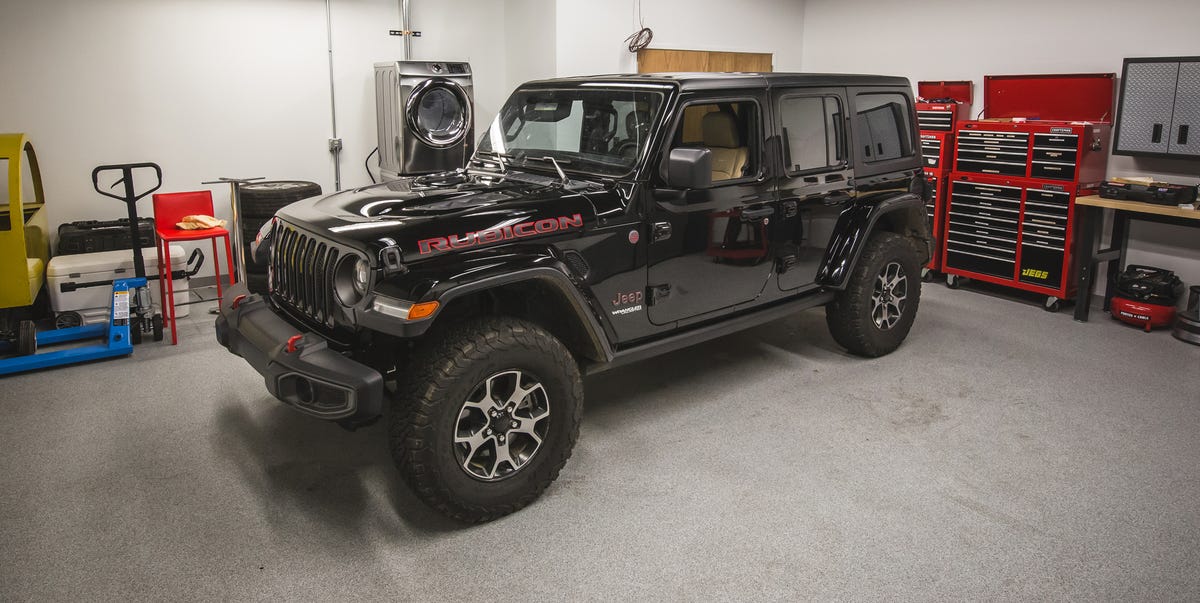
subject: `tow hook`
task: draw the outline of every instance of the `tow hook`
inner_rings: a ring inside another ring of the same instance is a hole
[[[303,334],[298,334],[289,338],[286,343],[286,352],[290,354],[296,352],[299,347],[298,343],[304,338]]]

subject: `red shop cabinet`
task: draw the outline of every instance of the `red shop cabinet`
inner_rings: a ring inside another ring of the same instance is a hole
[[[969,81],[918,81],[917,92],[919,99],[916,105],[919,129],[923,132],[953,132],[958,121],[969,119],[973,97],[973,83]]]
[[[924,172],[926,180],[931,188],[930,199],[925,202],[925,206],[929,231],[933,235],[935,246],[933,255],[926,266],[927,270],[925,276],[932,278],[928,271],[941,272],[945,238],[942,233],[946,210],[947,193],[945,184],[949,181],[949,171],[925,168]]]
[[[953,170],[947,192],[947,215],[942,232],[945,242],[942,271],[948,274],[948,284],[955,286],[961,276],[1046,295],[1046,309],[1057,310],[1061,300],[1075,297],[1075,261],[1071,256],[1076,196],[1093,193],[1104,179],[1107,160],[1115,74],[1069,74],[1055,75],[987,76],[984,89],[985,119],[957,123]]]
[[[955,138],[953,132],[932,132],[920,131],[919,136],[923,160],[923,167],[927,170],[938,171],[949,171],[952,167],[954,156],[954,142]]]

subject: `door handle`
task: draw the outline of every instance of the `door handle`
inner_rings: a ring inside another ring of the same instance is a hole
[[[657,242],[666,240],[670,238],[672,234],[672,228],[670,222],[657,222],[652,225],[652,242]]]
[[[775,213],[774,207],[769,206],[759,208],[742,210],[741,214],[742,220],[747,222],[760,220],[769,217]]]
[[[1189,126],[1185,124],[1186,125],[1180,125],[1177,140],[1177,144],[1182,145],[1187,144],[1188,136]]]
[[[1163,127],[1161,123],[1153,124],[1152,131],[1152,143],[1160,143],[1162,140],[1162,133]]]
[[[842,204],[851,200],[851,196],[844,192],[839,192],[837,193],[833,193],[827,196],[822,199],[822,204],[827,206],[838,205]]]

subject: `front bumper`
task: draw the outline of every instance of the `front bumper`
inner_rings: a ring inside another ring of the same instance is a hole
[[[216,336],[219,343],[233,353],[242,357],[263,376],[269,392],[283,402],[304,413],[328,420],[369,420],[381,415],[383,400],[383,378],[378,371],[330,349],[325,339],[313,333],[303,332],[277,315],[269,303],[260,296],[249,294],[245,286],[240,284],[226,290],[215,325]]]

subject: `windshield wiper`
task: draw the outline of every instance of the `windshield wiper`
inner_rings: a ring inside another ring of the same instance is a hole
[[[555,158],[548,156],[539,158],[537,157],[526,157],[525,161],[540,161],[552,164],[560,179],[563,185],[567,185],[570,181],[561,167],[560,162],[564,164],[570,165],[571,161],[567,159],[557,160]]]
[[[502,173],[508,173],[508,167],[506,160],[511,161],[516,158],[512,156],[504,153],[493,151],[479,151],[478,155],[491,157],[495,158],[497,163],[499,166]]]

